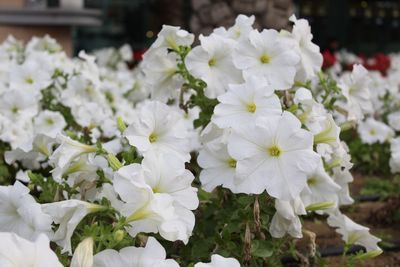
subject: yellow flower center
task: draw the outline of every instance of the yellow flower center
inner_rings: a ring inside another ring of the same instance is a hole
[[[151,144],[152,143],[156,142],[158,138],[157,134],[153,133],[149,136],[149,140]]]
[[[274,145],[274,146],[268,148],[268,152],[270,156],[275,157],[279,157],[281,154],[281,149],[278,147]]]
[[[268,64],[270,62],[270,58],[267,54],[263,54],[260,58],[260,62],[263,64]]]
[[[237,161],[234,159],[229,159],[228,162],[229,167],[234,168],[236,168]]]
[[[214,58],[212,58],[208,61],[208,65],[211,67],[215,66],[216,64],[216,59]]]
[[[371,136],[375,136],[377,133],[378,132],[374,129],[371,129],[369,132]]]
[[[33,84],[34,81],[32,77],[31,76],[27,76],[25,79],[25,82],[28,84]]]
[[[309,177],[311,178],[308,178],[307,183],[309,185],[316,185],[317,183],[317,179],[313,177]]]
[[[247,108],[248,112],[253,113],[256,111],[256,105],[253,101],[252,103],[247,104]]]
[[[19,110],[18,107],[15,106],[11,108],[11,112],[15,114],[16,112],[17,114]]]
[[[54,120],[51,118],[46,118],[46,123],[49,125],[53,125],[54,124]]]

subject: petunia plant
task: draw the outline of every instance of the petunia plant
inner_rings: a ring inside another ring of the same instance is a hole
[[[130,53],[127,47],[96,52],[94,56],[81,52],[76,60],[66,57],[55,41],[49,37],[33,39],[26,47],[11,38],[0,46],[5,55],[0,63],[9,68],[1,68],[0,107],[0,138],[4,152],[4,184],[0,188],[0,232],[7,232],[3,238],[14,247],[26,243],[27,250],[34,256],[38,245],[44,257],[53,261],[55,254],[64,266],[216,266],[280,266],[282,256],[290,253],[296,258],[318,260],[316,249],[301,251],[294,245],[299,238],[316,235],[303,227],[302,218],[313,213],[322,214],[343,238],[345,251],[356,243],[366,250],[342,260],[350,265],[359,260],[378,256],[382,251],[377,244],[381,240],[372,235],[367,228],[354,222],[340,211],[341,206],[353,203],[348,186],[353,179],[350,170],[352,165],[347,146],[339,137],[342,128],[351,122],[352,114],[340,106],[341,96],[347,97],[347,104],[357,101],[349,96],[358,90],[357,96],[363,95],[364,83],[358,82],[362,68],[349,79],[358,86],[341,87],[321,73],[322,56],[314,43],[308,21],[290,17],[294,24],[292,31],[253,30],[254,16],[239,15],[231,29],[217,28],[208,36],[199,36],[199,45],[193,45],[195,36],[178,27],[164,26],[138,66],[131,71],[124,62]],[[3,258],[8,245],[1,248],[0,261],[11,266],[22,263],[41,267],[29,257]],[[356,117],[366,105],[359,101],[357,108],[352,111]],[[309,248],[316,248],[315,239],[310,238]],[[46,68],[38,67],[42,61]]]

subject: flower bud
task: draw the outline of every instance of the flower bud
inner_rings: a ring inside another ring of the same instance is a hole
[[[124,166],[123,165],[118,159],[115,155],[111,154],[108,154],[107,159],[109,164],[111,168],[115,171],[119,170],[119,169]]]
[[[125,235],[125,232],[122,230],[116,230],[118,231],[114,232],[113,236],[115,241],[118,242],[122,241]]]

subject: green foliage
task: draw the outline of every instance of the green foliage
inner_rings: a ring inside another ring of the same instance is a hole
[[[251,266],[262,266],[267,262],[271,262],[280,263],[280,257],[286,252],[282,250],[287,243],[288,239],[275,239],[270,236],[268,230],[270,222],[275,210],[272,204],[274,202],[265,193],[259,196],[239,194],[234,194],[226,189],[218,188],[211,193],[207,193],[199,188],[200,207],[196,212],[196,224],[189,244],[186,246],[180,242],[176,242],[172,244],[169,242],[162,242],[167,251],[179,261],[184,267],[191,263],[201,261],[205,262],[209,261],[210,255],[215,253],[227,257],[234,257],[240,260],[244,265]],[[250,238],[248,241],[245,236],[247,226],[250,231]],[[246,252],[246,247],[251,249]]]
[[[395,176],[391,179],[384,179],[377,177],[368,177],[366,178],[366,182],[361,191],[361,194],[366,195],[378,195],[382,197],[382,198],[395,197],[399,196],[400,188],[400,176]]]
[[[390,152],[390,143],[379,144],[381,143],[375,143],[371,145],[362,143],[361,139],[358,137],[358,133],[354,130],[349,130],[341,133],[341,139],[347,143],[349,148],[352,160],[354,164],[354,168],[353,169],[361,172],[367,174],[372,174],[384,176],[390,176],[390,169],[389,162],[391,153]]]

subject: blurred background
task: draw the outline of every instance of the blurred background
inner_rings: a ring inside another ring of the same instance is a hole
[[[231,26],[237,14],[256,15],[256,28],[270,28],[281,29],[290,27],[288,18],[291,14],[308,19],[311,25],[315,41],[323,50],[327,48],[334,50],[343,47],[355,52],[369,54],[380,52],[400,51],[400,0],[275,0],[0,0],[0,41],[4,40],[11,33],[18,39],[29,40],[33,35],[42,36],[47,33],[57,39],[71,55],[82,49],[89,51],[102,47],[119,46],[128,42],[135,51],[142,51],[151,44],[163,24],[179,25],[197,34],[207,34],[217,26]]]

